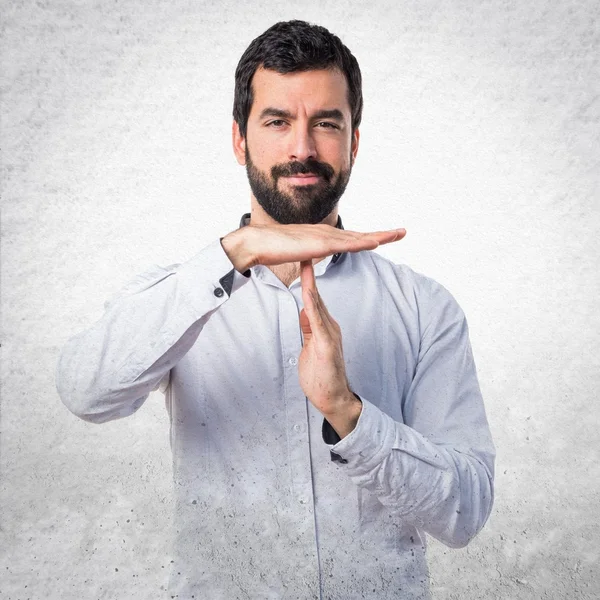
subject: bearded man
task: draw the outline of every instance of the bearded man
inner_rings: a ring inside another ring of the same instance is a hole
[[[494,449],[477,380],[465,316],[450,293],[435,281],[373,253],[379,245],[401,240],[404,229],[364,233],[344,229],[337,209],[358,152],[362,105],[361,75],[356,59],[341,41],[324,28],[299,21],[277,23],[252,42],[240,60],[235,76],[233,147],[238,162],[246,167],[251,190],[251,212],[243,215],[239,228],[211,243],[186,263],[141,274],[108,305],[100,322],[67,342],[58,365],[57,386],[64,403],[78,416],[96,424],[133,414],[155,388],[164,391],[170,418],[176,515],[169,597],[183,599],[423,599],[429,597],[425,533],[452,547],[463,547],[482,529],[493,504]]]

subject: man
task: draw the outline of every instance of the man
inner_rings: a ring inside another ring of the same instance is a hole
[[[452,296],[437,283],[370,251],[404,237],[404,229],[362,234],[343,229],[337,210],[358,151],[362,103],[361,78],[357,61],[339,39],[321,27],[293,21],[276,24],[251,43],[236,69],[233,144],[237,161],[246,167],[251,189],[251,213],[243,216],[240,228],[208,245],[187,263],[142,274],[110,303],[98,324],[67,342],[58,365],[57,384],[62,400],[77,416],[98,423],[133,414],[155,388],[164,390],[170,418],[176,505],[174,558],[169,597],[190,599],[277,598],[313,599],[428,598],[425,532],[454,548],[466,545],[484,524],[492,508],[494,451],[478,385],[465,318]]]

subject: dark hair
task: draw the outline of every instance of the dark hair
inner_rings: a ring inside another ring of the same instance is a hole
[[[338,69],[345,75],[348,87],[348,100],[350,105],[352,118],[352,131],[357,129],[361,121],[363,104],[361,72],[357,60],[339,38],[323,27],[298,20],[278,22],[252,41],[242,56],[236,68],[233,117],[238,124],[242,135],[246,136],[248,119],[253,101],[252,78],[259,67],[276,71],[282,74],[317,69]]]

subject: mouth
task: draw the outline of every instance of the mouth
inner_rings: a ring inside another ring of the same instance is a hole
[[[309,185],[318,183],[321,179],[321,177],[317,175],[310,173],[305,174],[296,174],[292,176],[281,177],[283,179],[292,185]]]

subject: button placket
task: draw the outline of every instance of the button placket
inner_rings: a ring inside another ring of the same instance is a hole
[[[285,393],[288,445],[290,456],[290,470],[292,479],[293,501],[297,507],[302,506],[312,524],[313,501],[312,478],[310,454],[310,446],[308,438],[308,416],[305,396],[298,379],[298,357],[302,349],[302,341],[299,323],[298,305],[293,297],[281,294],[279,303],[281,331],[281,339],[284,362]]]
[[[285,404],[285,432],[287,441],[290,484],[289,488],[288,505],[292,520],[295,526],[296,546],[301,546],[304,557],[302,570],[306,573],[310,573],[313,581],[319,581],[319,561],[314,511],[310,449],[308,434],[308,415],[305,396],[299,382],[298,371],[298,358],[302,349],[302,341],[297,300],[286,290],[277,289],[277,297],[281,360],[283,375],[282,400]]]

